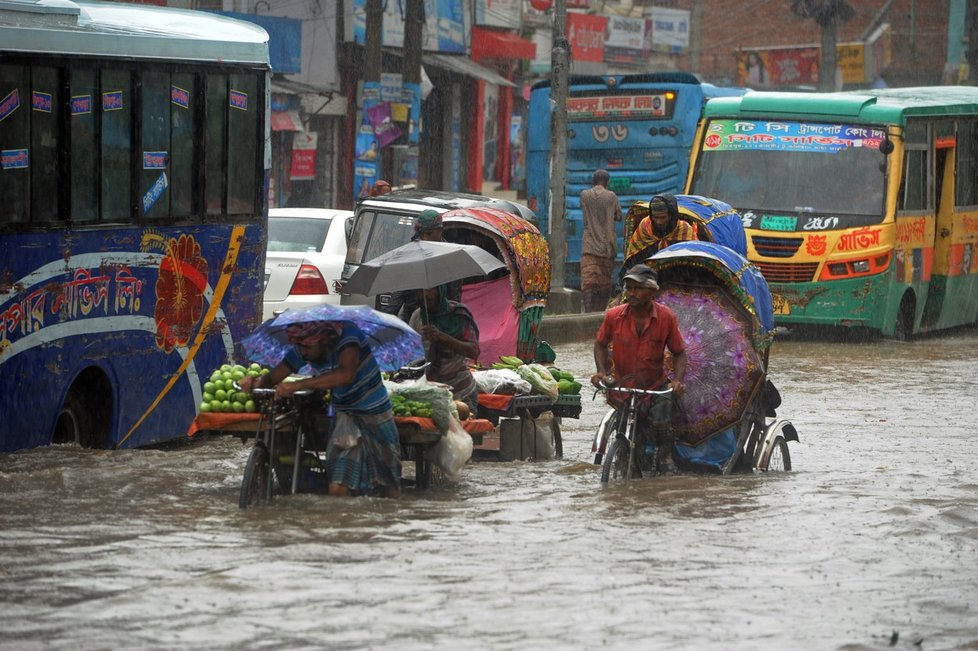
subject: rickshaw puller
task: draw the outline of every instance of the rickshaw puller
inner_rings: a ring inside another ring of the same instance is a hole
[[[599,386],[610,375],[619,386],[652,390],[671,388],[676,396],[682,395],[687,361],[684,341],[679,331],[677,318],[672,310],[654,300],[658,296],[659,288],[655,272],[643,263],[629,269],[623,280],[625,303],[608,310],[596,336],[594,347],[596,372],[591,378],[592,385]],[[672,412],[672,400],[659,400],[653,404],[646,400],[640,408],[639,417],[653,433],[657,447],[656,461],[659,472],[676,472],[676,467],[673,459],[674,437],[671,424]],[[671,380],[667,378],[663,363],[666,347],[672,354],[675,377]]]

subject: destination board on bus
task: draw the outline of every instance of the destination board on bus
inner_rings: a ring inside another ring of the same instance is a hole
[[[569,121],[577,121],[599,119],[632,119],[665,118],[668,114],[668,106],[669,102],[666,94],[617,94],[613,95],[595,95],[572,97],[567,99],[567,113]]]

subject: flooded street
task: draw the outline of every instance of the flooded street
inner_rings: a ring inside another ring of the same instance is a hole
[[[784,397],[778,414],[795,422],[801,441],[790,445],[793,473],[733,477],[693,476],[654,478],[602,489],[590,450],[591,438],[606,408],[585,389],[582,418],[564,421],[564,460],[469,464],[458,487],[441,487],[397,501],[296,496],[277,499],[272,507],[240,512],[236,497],[249,448],[233,437],[214,437],[173,450],[93,451],[56,447],[0,456],[0,649],[190,648],[195,649],[443,648],[542,649],[978,649],[978,425],[978,330],[912,342],[838,343],[778,340],[772,349],[770,374]],[[590,344],[557,347],[557,364],[583,378],[593,370]]]

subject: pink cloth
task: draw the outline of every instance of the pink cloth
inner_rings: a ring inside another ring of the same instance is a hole
[[[472,314],[479,329],[480,356],[478,361],[485,366],[497,361],[501,355],[516,355],[519,326],[519,313],[513,305],[512,294],[509,276],[494,280],[465,285],[462,289],[462,301]]]

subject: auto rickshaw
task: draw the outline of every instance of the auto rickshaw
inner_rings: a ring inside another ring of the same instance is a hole
[[[486,367],[504,355],[514,355],[526,361],[534,360],[539,342],[538,330],[542,320],[550,287],[551,265],[549,244],[533,223],[510,212],[488,207],[472,207],[451,210],[442,214],[445,241],[479,246],[499,258],[507,266],[485,277],[467,279],[462,285],[462,301],[472,313],[479,328],[481,353],[478,361]]]

